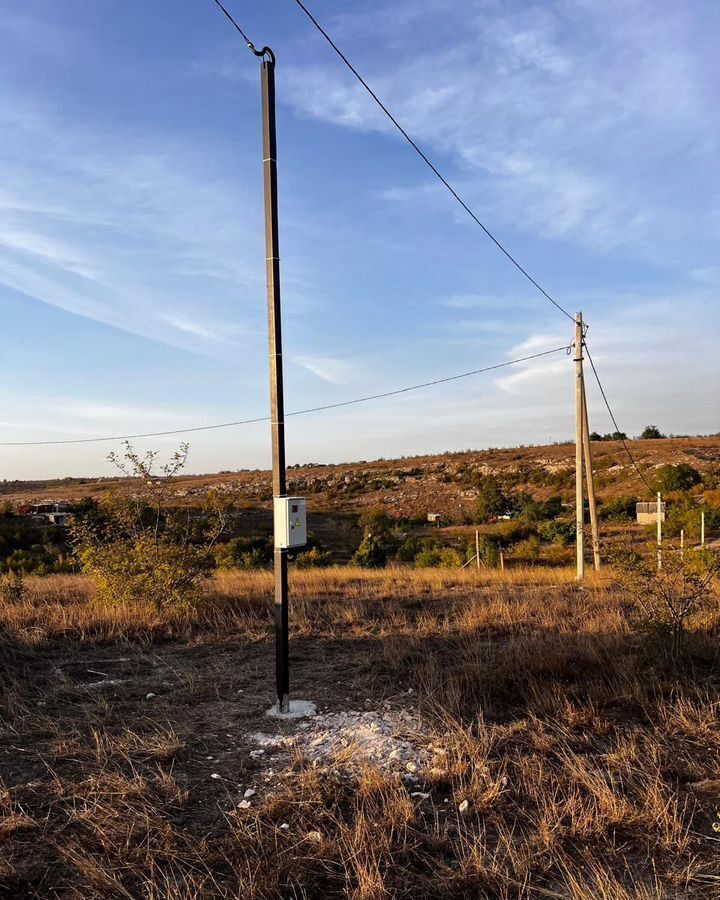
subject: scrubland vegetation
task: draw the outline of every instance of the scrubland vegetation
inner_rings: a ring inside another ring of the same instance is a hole
[[[629,529],[635,500],[618,493],[604,500],[606,566],[579,585],[563,562],[573,550],[561,493],[527,491],[528,478],[461,468],[453,476],[471,484],[480,530],[481,568],[459,568],[476,549],[462,529],[430,529],[370,508],[359,516],[354,563],[337,567],[319,540],[291,562],[292,696],[312,698],[322,712],[368,711],[401,725],[401,738],[419,754],[407,771],[367,758],[362,743],[344,742],[329,760],[311,755],[312,742],[273,755],[258,747],[274,695],[272,573],[267,566],[267,536],[238,534],[233,494],[209,489],[198,506],[178,505],[173,487],[183,451],[156,477],[154,455],[138,458],[130,448],[121,463],[135,477],[133,491],[114,491],[81,507],[65,538],[75,572],[37,576],[8,565],[0,583],[0,898],[352,898],[362,900],[451,898],[596,900],[714,898],[720,894],[720,720],[718,557],[712,549],[680,551],[669,542],[660,573],[642,528]],[[718,498],[712,472],[698,476],[672,463],[656,474],[675,484],[665,529],[671,535],[694,529],[700,499],[711,530]],[[291,737],[315,726],[308,722],[277,725]],[[503,572],[496,567],[501,549],[510,563]],[[511,507],[513,518],[487,523]]]
[[[0,889],[6,897],[403,897],[712,898],[720,885],[716,823],[720,797],[720,695],[717,676],[718,595],[706,583],[683,622],[684,640],[678,654],[660,616],[644,617],[635,595],[608,573],[577,586],[567,570],[466,571],[343,567],[292,572],[293,691],[332,708],[411,707],[436,755],[413,796],[401,778],[366,764],[347,777],[347,749],[335,765],[317,768],[299,757],[283,772],[250,755],[249,734],[264,727],[261,716],[274,693],[270,572],[222,572],[204,583],[199,602],[191,607],[113,603],[98,598],[86,576],[27,577],[21,596],[1,604],[3,715],[0,749],[3,773]],[[238,790],[251,785],[258,791],[249,809],[238,808]]]

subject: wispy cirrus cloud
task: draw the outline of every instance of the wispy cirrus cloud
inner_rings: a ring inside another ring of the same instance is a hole
[[[559,0],[551,4],[527,3],[488,10],[486,3],[444,4],[434,12],[425,4],[404,4],[407,29],[396,52],[381,52],[394,38],[377,20],[377,8],[363,13],[338,13],[330,21],[331,30],[344,35],[346,49],[409,132],[440,157],[451,155],[467,197],[488,207],[493,219],[537,236],[574,242],[592,250],[661,259],[670,251],[677,255],[676,228],[702,221],[712,224],[714,203],[710,195],[694,194],[692,210],[677,207],[673,186],[678,154],[690,153],[711,179],[720,131],[706,115],[718,72],[695,49],[707,26],[688,9],[669,3],[638,2],[629,11],[625,3],[592,4]],[[301,115],[362,131],[394,133],[391,125],[355,80],[336,60],[294,67],[287,73],[289,101]],[[412,195],[430,197],[427,182],[387,188],[386,198],[405,201]],[[356,44],[354,29],[373,35],[376,53]],[[441,38],[426,41],[437,29]],[[454,41],[442,39],[450,31]]]
[[[238,329],[209,323],[232,297],[233,315],[244,316],[235,296],[238,287],[252,292],[251,320],[256,317],[254,296],[262,281],[261,252],[255,232],[248,232],[236,210],[243,206],[239,185],[217,174],[203,152],[190,144],[182,146],[169,138],[94,130],[86,125],[67,122],[28,102],[7,98],[1,118],[13,122],[13,141],[0,147],[0,174],[7,187],[0,191],[0,284],[28,297],[120,329],[172,345],[207,352],[238,335]],[[197,291],[212,291],[214,313],[202,319],[185,311],[196,304]]]
[[[359,368],[357,361],[348,358],[316,355],[302,355],[292,357],[292,361],[325,382],[336,385],[348,385],[358,378]]]

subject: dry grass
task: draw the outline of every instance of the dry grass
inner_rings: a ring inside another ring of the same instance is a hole
[[[263,764],[250,759],[244,737],[268,700],[272,663],[271,576],[267,573],[227,573],[208,584],[204,603],[184,617],[98,607],[82,578],[29,579],[26,600],[0,610],[4,646],[1,754],[0,896],[80,898],[356,898],[562,898],[568,900],[715,898],[720,895],[719,842],[711,827],[720,798],[720,693],[717,675],[717,614],[693,621],[683,667],[672,669],[652,641],[630,630],[628,602],[604,575],[578,589],[568,571],[479,572],[332,569],[294,573],[291,591],[297,690],[348,707],[370,697],[374,703],[417,704],[423,715],[434,758],[418,789],[431,797],[413,799],[399,778],[366,765],[354,779],[342,778],[341,766],[313,769],[300,760],[272,780],[252,809],[237,809],[237,785],[258,784]],[[111,692],[89,690],[85,682],[121,662],[131,676]],[[147,688],[164,693],[151,705],[144,699]],[[218,767],[224,778],[210,781],[210,767]]]

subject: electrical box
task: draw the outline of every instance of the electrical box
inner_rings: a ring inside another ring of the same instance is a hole
[[[274,525],[275,547],[286,549],[304,546],[307,542],[306,505],[306,499],[297,497],[275,497],[274,502]]]

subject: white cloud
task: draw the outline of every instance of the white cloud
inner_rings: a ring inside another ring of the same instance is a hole
[[[17,251],[24,255],[33,257],[45,264],[50,264],[88,279],[94,279],[99,276],[94,261],[82,249],[68,245],[63,242],[29,230],[1,226],[0,231],[0,246]]]
[[[1,119],[12,126],[13,140],[0,146],[0,176],[6,186],[0,192],[0,250],[2,257],[0,284],[40,301],[123,330],[179,347],[210,353],[239,328],[251,333],[258,314],[254,300],[262,285],[262,252],[257,231],[237,213],[246,206],[239,183],[213,171],[213,163],[196,146],[154,136],[101,130],[63,120],[34,104],[3,96]],[[233,329],[208,324],[185,312],[200,284],[213,298],[214,311],[225,299],[242,323]],[[236,300],[238,288],[252,291],[248,317]]]
[[[302,356],[293,356],[292,361],[301,366],[324,381],[337,385],[347,385],[356,379],[358,372],[358,367],[355,361],[336,357],[326,356],[306,355]]]
[[[533,235],[570,240],[599,252],[613,252],[664,261],[667,253],[678,254],[677,229],[713,219],[713,197],[696,192],[680,207],[674,186],[685,173],[678,166],[678,157],[691,157],[712,179],[720,132],[708,110],[712,108],[716,75],[694,49],[703,36],[702,19],[674,4],[641,2],[597,4],[559,1],[545,5],[442,4],[434,16],[427,4],[403,4],[403,15],[414,27],[396,52],[382,52],[395,36],[373,22],[385,8],[336,15],[331,28],[344,36],[344,48],[409,133],[426,146],[454,182],[460,177],[464,194],[473,205],[488,205],[494,224],[510,224]],[[326,62],[286,69],[284,97],[300,114],[362,131],[396,132],[371,99],[335,58]],[[425,179],[415,188],[406,185],[385,190],[386,199],[405,202],[416,190],[418,199],[432,197]],[[444,153],[452,156],[459,172],[443,161]],[[374,37],[358,45],[355,34]]]

